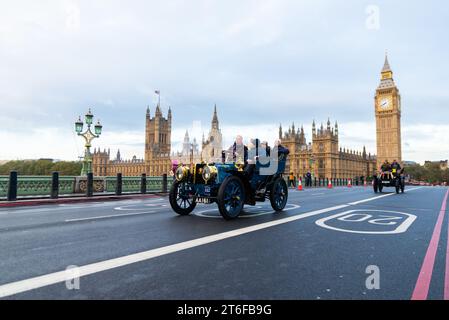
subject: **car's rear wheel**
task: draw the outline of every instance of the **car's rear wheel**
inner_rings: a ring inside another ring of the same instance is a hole
[[[276,179],[271,189],[270,194],[270,200],[272,208],[277,212],[282,211],[285,207],[287,203],[288,197],[288,189],[287,185],[285,181],[281,176],[280,178]]]
[[[169,197],[169,201],[172,208],[177,214],[182,215],[188,215],[196,208],[196,203],[193,198],[191,186],[184,182],[180,182],[176,181],[173,184],[170,190]]]
[[[218,194],[218,206],[220,213],[224,219],[229,220],[237,218],[240,214],[242,212],[245,201],[245,192],[243,184],[239,177],[235,176],[228,176],[222,184],[219,189]]]
[[[373,179],[373,189],[375,193],[378,193],[378,188],[379,190],[378,185],[378,181],[376,177]]]

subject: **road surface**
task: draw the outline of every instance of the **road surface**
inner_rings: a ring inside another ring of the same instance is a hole
[[[289,203],[284,213],[273,214],[268,201],[255,207],[247,207],[243,217],[233,221],[224,221],[219,215],[216,205],[198,205],[193,215],[182,217],[172,212],[166,197],[138,200],[68,204],[4,209],[0,209],[0,296],[4,299],[318,299],[449,299],[448,213],[446,209],[448,189],[441,187],[409,187],[403,195],[393,194],[393,189],[381,194],[374,194],[370,188],[355,187],[351,188],[317,189],[302,191],[290,190]],[[80,280],[71,278],[81,276]]]

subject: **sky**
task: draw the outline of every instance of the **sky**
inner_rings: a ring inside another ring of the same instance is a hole
[[[361,150],[365,144],[368,151],[375,154],[374,93],[378,85],[386,51],[402,98],[402,124],[403,160],[420,161],[449,159],[449,73],[447,31],[449,27],[449,3],[445,1],[417,1],[309,0],[230,1],[66,0],[14,1],[0,0],[0,160],[46,158],[76,161],[83,152],[83,140],[74,133],[74,121],[91,107],[96,119],[101,119],[104,134],[93,142],[93,147],[110,148],[113,155],[119,147],[123,158],[143,157],[145,112],[148,105],[153,115],[158,98],[153,91],[160,90],[163,114],[171,106],[173,113],[172,150],[179,150],[186,130],[200,141],[203,131],[207,136],[215,103],[226,145],[230,144],[236,134],[273,141],[277,137],[279,124],[285,129],[294,122],[297,128],[303,124],[307,139],[311,140],[311,124],[314,119],[318,122],[338,121],[341,147]]]

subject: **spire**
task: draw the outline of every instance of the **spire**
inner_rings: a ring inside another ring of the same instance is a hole
[[[146,115],[148,119],[150,116],[150,108],[151,107],[147,106]]]
[[[282,139],[283,135],[282,129],[282,125],[280,122],[279,131],[279,139]]]
[[[217,129],[218,131],[219,127],[219,122],[217,112],[217,108],[216,103],[214,107],[214,112],[212,122],[212,127],[213,129]]]
[[[117,161],[121,161],[121,157],[120,150],[119,148],[117,152],[116,159]]]
[[[156,108],[155,115],[157,117],[162,117],[162,114],[159,103]]]
[[[387,72],[392,72],[390,65],[389,66],[388,55],[386,51],[385,55],[385,59],[384,66],[383,65],[382,73]]]
[[[390,66],[387,53],[385,55],[385,60],[383,68],[381,72],[381,81],[379,85],[378,89],[382,89],[395,87],[395,84],[393,78],[393,73]]]
[[[331,129],[331,125],[330,118],[328,118],[327,126],[327,130],[330,131]]]
[[[189,136],[188,131],[187,129],[185,135],[184,140],[185,142],[189,142]]]
[[[171,120],[172,116],[171,106],[169,106],[168,115],[168,120]]]

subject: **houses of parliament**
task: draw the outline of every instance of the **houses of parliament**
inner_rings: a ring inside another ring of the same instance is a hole
[[[401,137],[401,97],[398,89],[393,79],[393,73],[386,55],[381,74],[380,83],[375,92],[374,101],[374,110],[376,125],[377,156],[368,152],[365,148],[361,150],[349,150],[340,146],[338,122],[332,124],[329,118],[326,125],[318,126],[313,120],[312,127],[312,139],[308,142],[303,127],[297,129],[294,124],[285,131],[279,126],[279,138],[290,151],[285,173],[292,173],[297,177],[303,176],[308,172],[318,178],[348,178],[372,175],[384,160],[402,162]],[[115,159],[111,159],[110,151],[94,150],[92,165],[94,176],[113,176],[120,172],[125,176],[137,176],[144,173],[150,176],[159,176],[163,174],[171,174],[172,161],[176,159],[180,163],[198,162],[202,161],[211,162],[220,161],[223,141],[216,105],[212,116],[211,127],[207,139],[203,136],[200,150],[195,138],[191,144],[187,131],[184,138],[183,147],[180,152],[172,152],[171,147],[172,113],[170,107],[165,118],[162,112],[159,103],[152,118],[149,107],[146,112],[144,159],[122,160],[119,150]]]

